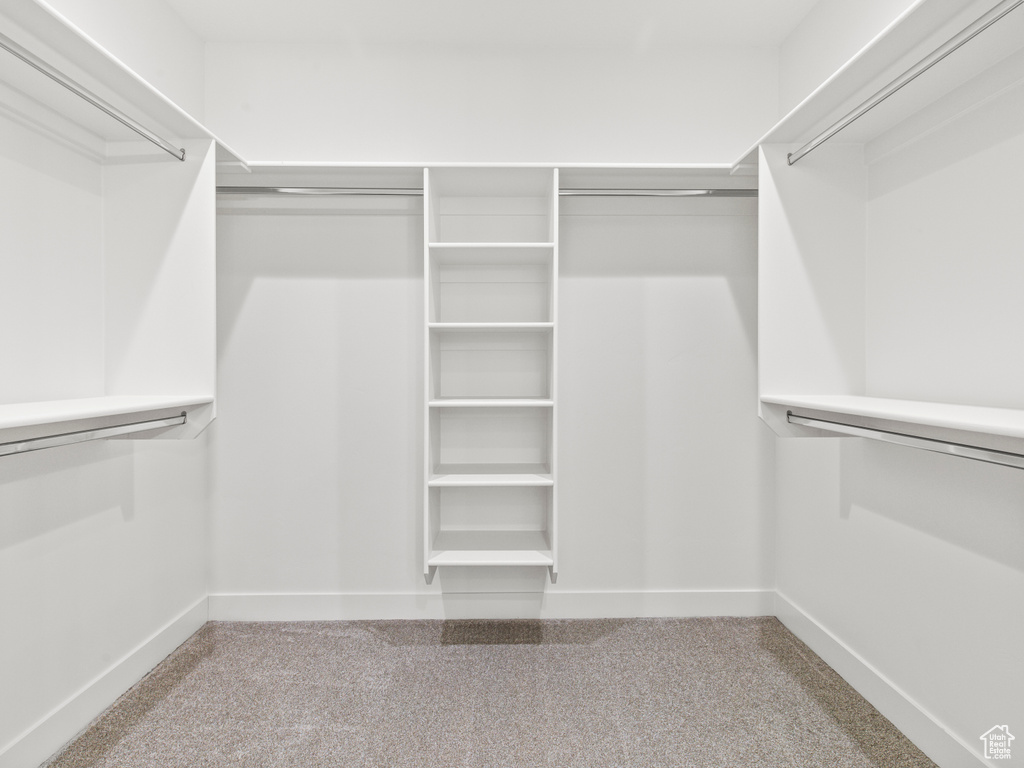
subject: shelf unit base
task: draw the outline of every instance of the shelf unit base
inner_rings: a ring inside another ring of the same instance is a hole
[[[551,547],[544,531],[440,531],[433,543],[427,565],[432,567],[441,566],[489,567],[519,566],[552,567],[554,563]]]

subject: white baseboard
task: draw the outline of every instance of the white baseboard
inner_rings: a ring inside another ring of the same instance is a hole
[[[607,618],[656,617],[678,618],[723,616],[750,617],[773,615],[774,590],[661,590],[648,591],[548,592],[545,597],[545,610],[542,618]]]
[[[224,621],[312,621],[398,619],[533,618],[537,619],[723,616],[756,616],[773,615],[773,590],[690,590],[682,591],[561,592],[420,593],[210,594],[210,619]]]
[[[0,752],[0,768],[32,768],[41,764],[74,737],[108,707],[194,633],[208,620],[208,598],[203,598],[142,643],[138,647],[52,711]]]
[[[927,711],[842,641],[782,594],[776,592],[774,613],[785,626],[830,666],[933,761],[942,768],[977,768],[990,764],[952,733]]]

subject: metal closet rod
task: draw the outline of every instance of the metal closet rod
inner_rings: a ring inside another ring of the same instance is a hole
[[[126,435],[166,427],[182,425],[187,422],[187,412],[183,411],[178,416],[134,422],[115,426],[69,432],[0,444],[0,457],[19,454],[49,448]]]
[[[846,435],[866,438],[994,464],[1024,469],[1024,455],[935,439],[920,437],[892,431],[882,430],[803,416],[787,410],[787,422]]]
[[[996,22],[1024,3],[1024,0],[1004,0],[943,44],[828,128],[793,153],[788,154],[788,164],[792,165],[908,84]]]
[[[87,89],[63,73],[4,35],[0,33],[0,47],[59,84],[144,138],[181,161],[185,160],[185,148],[178,148]]]
[[[217,186],[217,193],[227,195],[298,196],[423,196],[422,188],[368,188],[346,187],[282,187],[260,186]],[[609,189],[563,188],[559,190],[559,196],[600,197],[757,197],[758,189],[641,189],[637,188]]]

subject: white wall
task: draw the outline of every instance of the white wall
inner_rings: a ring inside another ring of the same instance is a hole
[[[869,394],[891,397],[917,396],[922,399],[998,407],[1024,408],[1024,358],[1020,354],[1020,328],[1024,326],[1024,261],[1019,257],[1024,231],[1016,173],[1024,167],[1024,54],[1003,62],[1017,84],[953,120],[928,131],[924,137],[870,165],[868,183],[867,310],[866,345]]]
[[[185,616],[206,596],[206,445],[200,441],[100,442],[47,450],[0,460],[0,615],[0,691],[0,765],[13,768],[38,764],[86,724],[205,620],[205,613]],[[143,647],[167,628],[173,627],[147,654]],[[142,648],[142,659],[133,664],[130,656]]]
[[[980,735],[996,724],[1023,722],[1024,712],[1019,693],[1024,687],[1019,651],[1022,623],[1017,609],[1024,598],[1023,525],[1020,514],[1024,501],[1024,479],[1019,471],[911,449],[856,441],[788,439],[778,443],[778,591],[975,753],[980,753]],[[907,727],[921,717],[897,721],[921,747],[956,757],[932,729]],[[846,673],[841,659],[831,658],[825,658]],[[971,765],[971,761],[939,764]]]
[[[204,116],[204,42],[163,0],[45,0],[47,4],[141,77],[201,122]]]
[[[203,440],[144,443],[111,440],[0,458],[0,766],[17,768],[39,764],[204,622],[207,587],[207,449]],[[104,395],[106,363],[117,357],[107,344],[108,285],[105,280],[105,178],[102,168],[71,150],[4,118],[0,119],[0,207],[0,359],[4,360],[0,404]],[[166,261],[154,256],[153,262],[135,263],[141,270],[167,268]],[[189,230],[165,214],[167,229]],[[126,292],[150,296],[136,284]],[[194,174],[178,184],[190,188]]]
[[[1024,667],[1018,662],[1024,619],[1017,607],[1024,603],[1024,472],[895,446],[858,441],[782,440],[778,446],[778,590],[974,753],[980,754],[980,735],[996,724],[1024,723]],[[1024,236],[1015,181],[1024,166],[1024,86],[1016,85],[868,167],[865,281],[865,359],[867,394],[1013,408],[1024,408],[1024,360],[1019,353],[1024,273],[1018,253]],[[907,733],[924,745],[945,749],[934,730]],[[951,756],[945,765],[973,765],[975,761]]]
[[[759,591],[772,587],[772,437],[756,418],[755,216],[751,201],[652,202],[598,216],[592,205],[563,215],[560,314],[560,575],[543,600],[544,573],[444,570],[429,588],[421,577],[422,219],[417,215],[224,215],[220,216],[220,415],[214,427],[213,615],[244,617],[669,614],[768,611]],[[475,591],[527,594],[464,596]]]
[[[0,378],[0,403],[100,395],[104,393],[104,282],[102,268],[102,178],[99,166],[73,151],[39,137],[37,133],[5,117],[0,117],[0,208],[3,212],[0,241],[0,346],[5,371]],[[60,216],[61,226],[52,226],[53,217]]]
[[[664,51],[451,49],[325,44],[211,43],[207,48],[207,125],[248,159],[373,162],[732,162],[777,120],[777,57],[774,49],[720,46],[712,48],[685,47]]]
[[[762,394],[861,394],[864,387],[864,208],[866,177],[861,146],[832,144],[819,149],[812,163],[789,165],[787,157],[793,146],[773,145],[761,147],[759,190],[759,384]],[[787,429],[780,424],[773,424],[778,431]]]

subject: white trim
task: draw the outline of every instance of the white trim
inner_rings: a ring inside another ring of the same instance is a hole
[[[680,590],[564,592],[549,590],[545,592],[417,593],[299,593],[210,594],[210,619],[224,621],[305,621],[395,619],[518,618],[617,618],[640,617],[753,616],[772,615],[774,591],[770,590]]]
[[[165,626],[56,708],[0,751],[0,768],[22,768],[39,765],[59,750],[86,727],[100,714],[208,621],[208,598],[204,597]]]
[[[563,592],[549,591],[545,596],[545,609],[543,618],[626,618],[635,617],[656,618],[660,617],[677,618],[722,616],[751,617],[772,615],[774,590],[741,589],[737,590],[661,590],[627,591]]]
[[[818,655],[924,753],[942,768],[976,768],[989,765],[970,745],[966,744],[923,707],[830,631],[781,593],[776,592],[774,614],[791,632]]]

